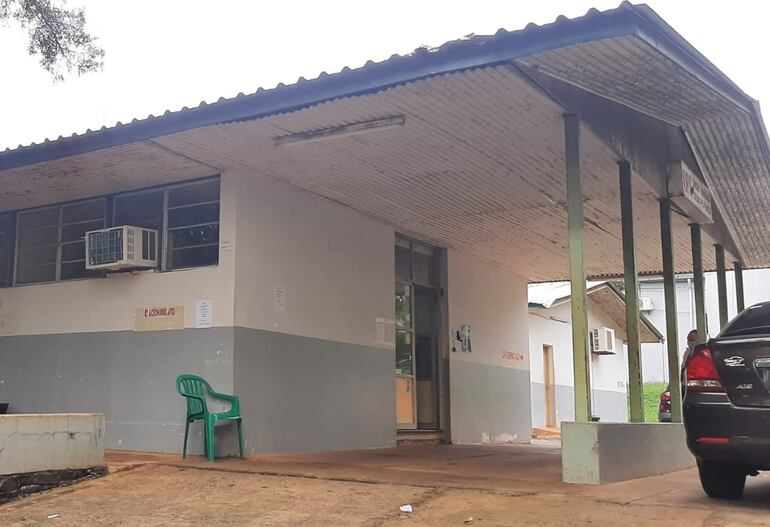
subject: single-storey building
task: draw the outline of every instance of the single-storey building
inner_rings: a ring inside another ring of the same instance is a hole
[[[726,260],[748,268],[770,266],[770,150],[758,105],[648,7],[625,3],[615,9],[487,36],[473,36],[357,68],[166,113],[0,152],[0,398],[15,412],[96,411],[107,414],[107,447],[178,452],[182,443],[184,403],[173,389],[179,373],[202,374],[219,391],[240,396],[248,453],[394,446],[400,434],[424,434],[456,443],[528,441],[531,429],[527,283],[571,279],[576,421],[588,421],[586,277],[625,276],[627,294],[635,293],[638,273],[664,273],[668,285],[676,272],[724,271]],[[639,405],[638,338],[628,339],[632,420]],[[637,334],[638,318],[629,310],[630,330]],[[115,228],[91,239],[86,233]],[[227,434],[217,443],[228,452]]]
[[[528,288],[529,318],[529,337],[532,419],[533,427],[557,428],[562,421],[574,421],[575,410],[570,292],[570,284],[565,282],[532,284]],[[628,420],[628,366],[626,345],[627,336],[625,296],[613,282],[588,282],[587,287],[587,316],[590,333],[590,374],[593,417],[605,422],[624,422]],[[640,318],[640,343],[660,343],[663,337],[656,327],[642,314]]]

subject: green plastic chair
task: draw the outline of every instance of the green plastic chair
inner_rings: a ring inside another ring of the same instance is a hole
[[[196,375],[185,374],[177,376],[176,385],[178,393],[186,398],[187,410],[183,451],[183,458],[186,457],[189,425],[197,420],[204,420],[204,442],[206,455],[209,461],[214,461],[214,442],[216,421],[236,421],[240,454],[240,458],[244,457],[239,400],[237,396],[214,392],[206,380]],[[224,412],[215,413],[208,410],[205,397],[230,403],[230,409]]]

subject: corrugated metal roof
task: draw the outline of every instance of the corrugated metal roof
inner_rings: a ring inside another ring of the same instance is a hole
[[[230,99],[222,98],[213,103],[202,102],[196,107],[166,112],[158,117],[154,115],[83,133],[18,147],[0,152],[0,170],[16,167],[164,135],[201,126],[246,119],[253,119],[280,112],[292,111],[330,99],[381,90],[393,85],[447,72],[504,62],[545,51],[574,45],[584,42],[636,34],[643,29],[654,37],[662,31],[668,32],[668,38],[677,37],[679,46],[686,47],[689,54],[698,53],[645,5],[633,5],[625,0],[618,8],[602,11],[591,8],[584,16],[571,19],[560,15],[553,23],[541,25],[530,23],[523,29],[512,31],[501,29],[493,35],[472,37],[451,41],[435,48],[419,48],[407,55],[396,54],[381,62],[368,61],[361,67],[353,69],[347,67],[334,74],[323,72],[312,81],[301,77],[293,84],[285,85],[281,83],[271,89],[260,89],[248,95],[241,93]],[[698,54],[702,66],[710,76],[739,98],[750,100],[716,68]]]
[[[767,140],[755,104],[646,6],[624,3],[616,9],[601,12],[593,10],[575,20],[561,17],[551,24],[468,38],[341,72],[232,98],[83,134],[0,153],[0,177],[23,182],[29,171],[42,178],[55,173],[65,164],[86,168],[127,143],[150,142],[150,150],[160,145],[204,163],[193,167],[203,172],[222,167],[246,166],[266,174],[272,171],[294,185],[338,201],[385,220],[408,233],[418,234],[516,269],[529,269],[531,279],[552,279],[566,276],[566,252],[561,107],[544,92],[526,86],[512,62],[533,66],[585,89],[684,127],[693,134],[705,172],[746,256],[746,267],[770,265],[769,211],[762,203],[770,202],[770,189],[765,188],[770,165],[765,154]],[[620,239],[613,153],[588,132],[583,136],[587,231],[588,272],[596,276],[617,273]],[[367,142],[378,147],[363,153],[354,147],[364,138],[336,141],[334,155],[320,148],[304,160],[287,151],[275,152],[270,137],[391,115],[394,108],[410,115],[405,129],[423,126],[423,135],[395,137],[383,132]],[[659,272],[659,231],[657,227],[657,195],[642,193],[637,199],[639,272]],[[690,269],[689,240],[685,219],[676,217],[676,269]],[[517,118],[529,126],[525,134],[509,125]],[[343,158],[354,171],[346,173],[333,169]],[[448,204],[453,207],[453,216],[433,212]],[[467,180],[472,175],[485,175],[478,187]],[[713,268],[713,255],[706,251],[706,268]],[[315,169],[322,164],[328,168],[323,179]],[[707,126],[715,141],[699,129]],[[413,193],[403,193],[403,185],[411,185]],[[704,235],[704,244],[719,242]],[[511,147],[510,134],[520,134]],[[443,195],[437,181],[446,183]],[[444,157],[431,157],[444,149]]]

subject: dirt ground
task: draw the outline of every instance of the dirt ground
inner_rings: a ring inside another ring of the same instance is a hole
[[[319,477],[270,475],[230,470],[226,471],[159,464],[145,464],[126,468],[103,478],[29,497],[0,507],[0,526],[153,526],[436,526],[560,526],[587,525],[605,527],[622,525],[666,527],[700,526],[717,527],[770,525],[770,509],[763,503],[726,505],[694,499],[691,506],[667,503],[664,495],[651,502],[623,501],[616,492],[591,496],[577,493],[505,491],[343,481]],[[401,513],[399,507],[411,503],[415,512]]]
[[[0,526],[298,526],[529,526],[677,526],[716,527],[770,525],[770,473],[750,479],[743,499],[732,504],[707,499],[698,485],[697,473],[694,469],[596,487],[562,484],[560,446],[556,441],[534,441],[528,445],[490,446],[476,445],[412,445],[395,448],[221,459],[212,464],[199,455],[182,459],[179,455],[112,451],[106,456],[111,475],[12,502],[0,507]],[[402,513],[399,508],[410,503],[414,512]]]

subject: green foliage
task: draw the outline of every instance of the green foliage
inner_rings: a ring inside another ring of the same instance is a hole
[[[70,9],[54,4],[55,0],[0,0],[0,21],[15,20],[27,31],[29,37],[28,48],[29,55],[39,55],[41,66],[52,75],[55,80],[63,80],[63,71],[81,74],[99,70],[103,67],[104,50],[96,44],[96,38],[85,30],[85,14],[83,9],[74,8]]]
[[[644,394],[644,408],[645,422],[658,422],[658,411],[660,400],[660,394],[665,391],[667,386],[666,383],[646,383],[643,388]]]

